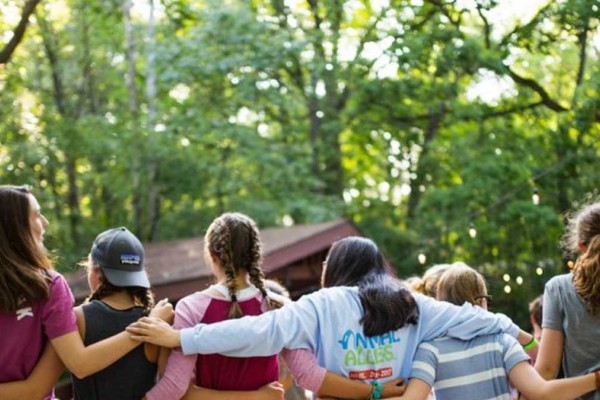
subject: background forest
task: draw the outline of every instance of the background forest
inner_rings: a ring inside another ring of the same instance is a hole
[[[597,193],[600,182],[600,4],[593,0],[141,0],[0,0],[0,182],[32,185],[50,222],[46,245],[57,253],[61,270],[69,270],[86,252],[96,234],[107,227],[126,225],[147,242],[202,235],[210,221],[222,211],[237,210],[253,216],[261,227],[308,223],[346,217],[380,244],[402,277],[420,274],[430,264],[462,260],[486,273],[495,298],[494,308],[524,321],[526,303],[542,291],[546,279],[567,269],[558,247],[566,212]]]

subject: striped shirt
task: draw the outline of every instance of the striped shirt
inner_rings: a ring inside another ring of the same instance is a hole
[[[417,378],[434,387],[437,400],[457,399],[466,400],[511,400],[508,378],[509,371],[520,362],[530,360],[517,341],[512,337],[506,334],[497,334],[477,337],[468,341],[464,341],[447,337],[440,338],[420,344],[414,359],[411,378]]]

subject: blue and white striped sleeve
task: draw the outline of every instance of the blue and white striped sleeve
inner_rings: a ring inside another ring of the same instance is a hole
[[[438,364],[438,349],[430,342],[422,342],[419,346],[413,360],[412,368],[410,378],[416,378],[426,383],[430,386],[433,386],[436,376],[436,372]]]
[[[521,345],[511,336],[503,333],[500,337],[500,341],[502,345],[503,351],[503,356],[504,368],[507,374],[511,371],[511,369],[519,363],[525,361],[529,361],[530,357],[526,354]]]

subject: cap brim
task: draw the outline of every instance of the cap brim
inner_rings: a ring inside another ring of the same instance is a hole
[[[115,286],[122,287],[133,286],[137,287],[150,288],[150,283],[147,276],[146,272],[144,270],[140,271],[126,271],[118,270],[107,268],[102,268],[105,275],[109,282]]]

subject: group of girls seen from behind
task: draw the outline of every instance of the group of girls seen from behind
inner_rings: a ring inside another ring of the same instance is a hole
[[[63,367],[60,360],[74,373],[74,397],[87,400],[144,398],[153,399],[280,399],[283,395],[277,357],[279,352],[299,384],[321,396],[375,399],[403,395],[408,399],[425,399],[434,386],[438,400],[453,398],[457,390],[464,399],[479,399],[484,392],[496,397],[506,393],[509,381],[529,398],[573,398],[596,388],[596,373],[560,381],[545,382],[530,365],[521,345],[531,344],[532,337],[512,323],[506,316],[487,313],[487,289],[482,276],[465,265],[441,273],[434,293],[438,300],[410,291],[406,285],[391,275],[378,248],[369,238],[348,237],[335,242],[327,255],[322,278],[323,289],[292,302],[265,289],[262,252],[259,230],[252,219],[240,213],[225,213],[214,220],[205,234],[205,255],[217,282],[209,288],[183,298],[177,305],[173,328],[168,324],[172,310],[161,301],[146,318],[154,303],[145,269],[143,247],[137,238],[125,228],[112,229],[97,235],[86,263],[91,294],[87,303],[73,310],[73,296],[61,275],[55,272],[42,241],[47,223],[33,194],[25,187],[0,185],[0,325],[9,337],[0,348],[0,359],[12,361],[0,369],[0,398],[50,398],[50,389]],[[594,294],[586,284],[593,272],[591,256],[575,270],[575,291],[593,304]],[[460,352],[458,364],[448,361],[444,354]],[[582,242],[586,254],[596,248],[594,240]],[[157,368],[161,379],[155,382]]]

